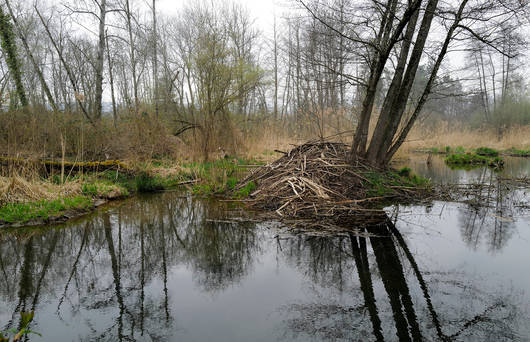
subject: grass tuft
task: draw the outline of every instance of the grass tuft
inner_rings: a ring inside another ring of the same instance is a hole
[[[374,171],[364,173],[363,176],[368,180],[365,183],[366,188],[368,189],[367,194],[371,197],[391,197],[397,195],[400,188],[430,188],[430,180],[412,173],[411,168],[405,167],[397,171],[378,172]]]
[[[75,197],[52,200],[43,200],[25,203],[10,203],[0,208],[0,221],[4,221],[10,223],[20,222],[21,223],[27,222],[36,219],[43,219],[45,220],[53,216],[59,216],[70,210],[86,210],[93,206],[92,201],[88,196],[75,196]]]

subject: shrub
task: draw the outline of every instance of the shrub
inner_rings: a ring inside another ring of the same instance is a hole
[[[165,188],[163,183],[158,177],[154,177],[150,175],[146,172],[140,172],[135,179],[135,187],[138,192],[153,192],[162,190]]]

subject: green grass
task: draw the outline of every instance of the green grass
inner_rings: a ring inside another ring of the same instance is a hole
[[[83,183],[81,189],[83,195],[90,196],[96,198],[106,198],[113,197],[111,198],[125,197],[129,196],[129,190],[125,187],[119,184],[114,184],[111,182],[104,180],[97,180],[91,182]]]
[[[43,336],[39,333],[28,329],[29,324],[30,324],[34,317],[34,311],[29,312],[20,312],[20,322],[18,328],[14,328],[4,331],[0,331],[0,342],[18,341],[25,340],[30,340],[26,337],[31,334],[35,334],[39,336]]]
[[[494,149],[486,147],[479,147],[481,148],[477,148],[475,151],[476,154],[481,156],[496,157],[499,155],[498,151]]]
[[[43,200],[25,203],[10,203],[0,208],[0,221],[4,221],[10,223],[20,222],[21,223],[36,219],[47,219],[52,216],[59,216],[68,210],[85,210],[90,208],[93,204],[91,198],[84,196],[75,196],[75,197],[52,200],[51,201]]]
[[[249,197],[252,192],[257,189],[257,184],[254,182],[252,181],[248,183],[243,187],[236,192],[235,191],[234,197],[240,199]]]
[[[444,146],[443,148],[441,147],[432,147],[426,148],[421,152],[428,152],[436,154],[440,154],[461,153],[465,153],[465,149],[461,146],[454,147],[448,146]]]
[[[150,192],[154,192],[166,189],[163,178],[157,176],[153,176],[146,172],[140,172],[135,178],[135,185],[136,191],[141,193]]]
[[[129,175],[122,173],[118,174],[114,171],[107,171],[88,176],[84,180],[86,185],[83,185],[83,193],[96,197],[104,197],[110,191],[118,189],[122,192],[124,197],[132,193],[141,192],[139,193],[152,192],[174,188],[181,182],[193,179],[192,175],[185,172],[182,172],[176,175],[164,176],[153,174],[147,169],[143,169],[135,175]]]
[[[432,148],[428,148],[427,151],[434,153],[438,153],[439,152],[439,148],[435,147],[430,147]]]
[[[404,167],[402,168],[398,171],[398,174],[403,177],[409,177],[411,174],[411,169],[408,167]]]
[[[405,167],[397,171],[392,171],[380,172],[372,171],[364,173],[363,177],[367,179],[364,184],[368,190],[366,194],[370,197],[380,197],[384,196],[391,197],[398,194],[398,187],[415,188],[430,188],[430,180],[417,175],[413,174],[410,168]]]
[[[492,167],[502,167],[504,163],[503,159],[497,156],[493,157],[489,156],[485,156],[472,153],[467,153],[463,154],[451,154],[446,157],[445,163],[451,166],[474,165],[486,165]]]
[[[504,153],[512,156],[525,157],[530,157],[530,150],[528,150],[516,149],[512,147],[512,148],[505,151],[504,152]]]
[[[199,179],[199,183],[192,186],[192,193],[201,196],[210,196],[216,194],[226,193],[234,189],[241,178],[246,175],[248,169],[245,165],[262,165],[264,163],[253,159],[233,158],[228,158],[210,162],[196,163],[190,163],[181,165],[188,173],[192,175],[191,179]],[[249,193],[253,191],[248,189],[241,189],[242,193],[236,193],[235,196],[239,198],[248,196],[247,192]]]

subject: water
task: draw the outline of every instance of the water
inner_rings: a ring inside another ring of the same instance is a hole
[[[530,341],[530,272],[527,264],[530,259],[530,215],[525,206],[529,197],[528,190],[499,189],[501,196],[491,195],[491,204],[436,202],[429,206],[396,206],[388,208],[389,220],[382,225],[366,228],[361,235],[345,234],[333,236],[290,235],[276,222],[240,222],[238,209],[215,201],[197,200],[171,192],[146,196],[112,204],[86,217],[62,226],[0,232],[0,330],[18,326],[20,311],[35,310],[35,319],[30,328],[42,334],[29,336],[31,341],[372,341],[382,340]],[[419,158],[408,162],[414,170],[437,181],[466,182],[473,180],[493,181],[494,177],[488,170],[452,171],[435,159],[430,168]],[[520,158],[514,166],[509,162],[504,172],[521,175],[530,172],[530,163]]]

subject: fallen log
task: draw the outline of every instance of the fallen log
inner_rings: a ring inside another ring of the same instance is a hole
[[[79,171],[100,172],[110,170],[114,170],[130,174],[134,173],[134,170],[120,160],[90,161],[91,162],[68,161],[59,161],[39,159],[34,159],[15,157],[6,157],[0,156],[0,169],[3,174],[4,168],[16,167],[14,168],[23,167],[38,169],[39,173],[49,174],[55,171],[60,171],[63,166],[66,172]]]

